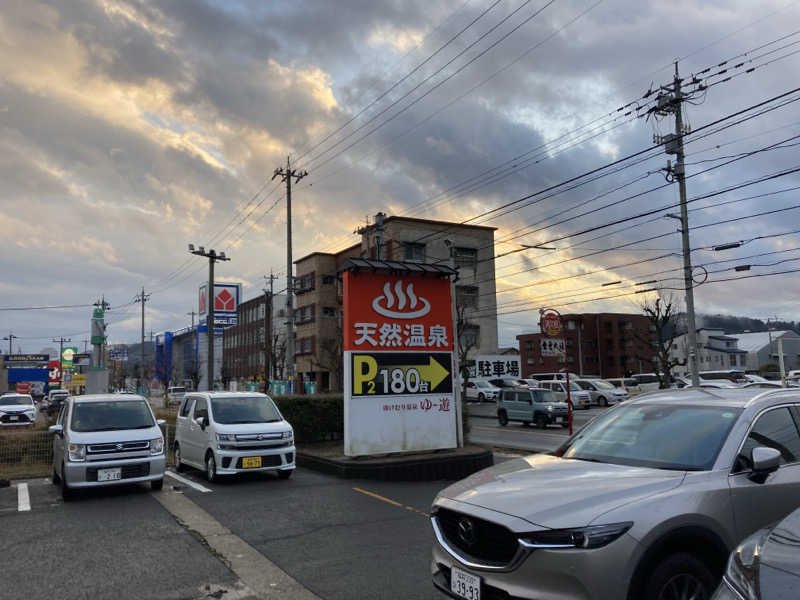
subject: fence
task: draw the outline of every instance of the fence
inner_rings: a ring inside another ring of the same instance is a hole
[[[0,431],[0,479],[17,479],[50,476],[52,472],[53,452],[53,434],[48,431],[36,430],[38,431]],[[168,464],[172,464],[175,435],[175,425],[167,424],[161,427],[165,440],[165,449]]]

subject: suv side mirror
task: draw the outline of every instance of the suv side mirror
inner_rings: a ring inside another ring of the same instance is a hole
[[[195,417],[195,422],[201,427],[204,431],[208,424],[208,418],[205,416]]]
[[[762,484],[769,474],[776,471],[779,467],[781,458],[780,452],[774,448],[766,447],[754,447],[751,452],[752,472],[750,479]]]
[[[48,427],[48,431],[53,433],[57,435],[62,435],[63,433],[63,426],[60,424],[55,424]]]

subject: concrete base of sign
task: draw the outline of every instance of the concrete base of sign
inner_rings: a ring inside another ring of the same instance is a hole
[[[366,479],[392,481],[424,481],[461,479],[479,470],[493,465],[493,453],[480,446],[467,446],[463,448],[412,453],[353,458],[343,456],[343,442],[326,443],[298,446],[296,460],[299,466],[349,479]]]

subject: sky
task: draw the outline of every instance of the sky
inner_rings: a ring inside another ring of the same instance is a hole
[[[4,238],[0,261],[0,337],[15,334],[14,349],[34,353],[61,335],[78,342],[87,338],[92,302],[108,300],[109,342],[138,341],[141,309],[132,299],[145,288],[147,332],[187,327],[208,263],[186,251],[188,242],[226,252],[233,260],[217,265],[217,280],[243,283],[246,300],[260,293],[270,271],[279,275],[278,290],[286,286],[286,216],[282,185],[271,176],[291,155],[292,167],[309,172],[292,190],[294,259],[314,251],[337,251],[359,241],[352,231],[377,212],[497,226],[495,259],[500,345],[514,345],[516,334],[535,330],[539,305],[571,312],[638,312],[654,286],[682,302],[679,222],[663,215],[677,212],[678,188],[664,170],[669,156],[653,146],[653,136],[674,132],[673,116],[648,114],[660,85],[671,85],[675,59],[690,95],[686,108],[686,174],[692,256],[697,268],[697,312],[797,319],[800,273],[765,274],[800,269],[800,219],[796,149],[800,127],[796,87],[800,55],[800,2],[780,0],[659,1],[609,0],[239,1],[7,0],[0,9],[0,221]],[[743,246],[716,252],[712,246],[743,241]],[[75,308],[40,310],[5,309],[65,305]],[[597,175],[544,191],[591,171]]]

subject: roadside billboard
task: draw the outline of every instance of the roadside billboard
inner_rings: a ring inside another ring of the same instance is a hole
[[[477,377],[521,377],[520,364],[520,355],[478,355],[475,360]]]
[[[214,282],[214,326],[228,326],[237,324],[237,310],[240,302],[242,285],[238,283],[220,283]],[[198,310],[200,321],[203,322],[207,317],[208,309],[207,284],[202,284],[199,289],[198,304]]]
[[[61,380],[61,366],[59,360],[49,360],[48,363],[48,382],[51,388],[55,384],[59,384]]]
[[[450,283],[449,276],[347,271],[343,272],[343,330],[345,397],[345,455],[350,456],[450,448],[458,445],[456,410],[453,385],[453,331]]]
[[[73,368],[73,359],[78,351],[77,347],[64,347],[61,352],[61,356],[62,368],[66,370]]]

